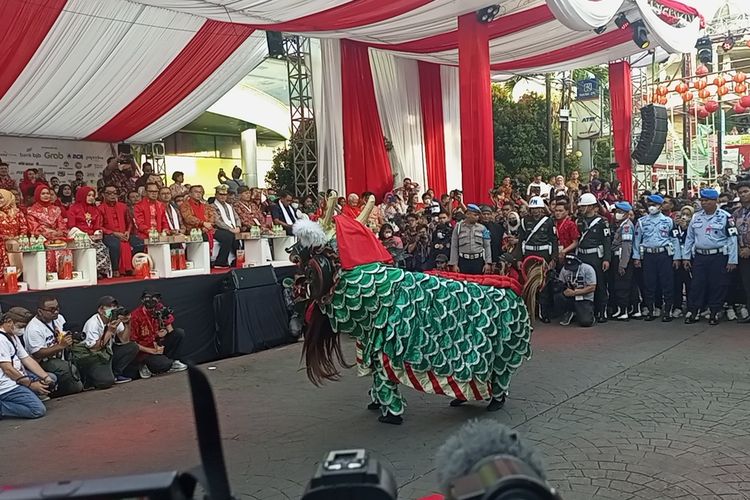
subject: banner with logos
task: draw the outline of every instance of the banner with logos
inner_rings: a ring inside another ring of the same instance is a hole
[[[0,159],[9,165],[10,175],[13,179],[20,182],[24,171],[30,168],[35,168],[44,172],[47,182],[52,177],[58,177],[61,184],[70,183],[75,179],[75,172],[79,170],[83,172],[86,183],[94,187],[106,165],[107,158],[116,155],[116,150],[108,143],[4,136],[0,135]]]

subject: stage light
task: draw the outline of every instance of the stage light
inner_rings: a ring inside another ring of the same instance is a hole
[[[646,49],[650,46],[650,42],[648,38],[648,31],[645,25],[642,20],[640,20],[632,24],[633,36],[633,41],[638,47],[642,49]]]
[[[603,34],[606,30],[607,29],[606,24],[605,26],[601,26],[597,28],[593,29],[596,34]]]
[[[477,18],[481,23],[488,23],[495,19],[495,18],[500,12],[500,4],[495,4],[481,9],[476,12]]]
[[[725,38],[721,45],[722,50],[725,52],[729,52],[735,45],[735,40],[734,36],[730,33]]]
[[[713,58],[713,50],[712,43],[711,39],[707,36],[703,36],[697,40],[696,45],[698,59],[704,64],[708,64],[712,62]]]
[[[615,22],[616,26],[620,29],[625,29],[629,27],[630,23],[628,19],[624,13],[619,13],[615,18]]]

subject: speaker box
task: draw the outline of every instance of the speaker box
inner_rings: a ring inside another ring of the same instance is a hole
[[[285,53],[283,43],[283,36],[281,32],[267,31],[266,33],[267,37],[267,41],[269,57],[280,59],[282,59],[285,57]]]
[[[640,137],[632,156],[639,164],[648,165],[652,165],[656,162],[662,151],[666,142],[668,130],[668,117],[666,108],[661,106],[655,106],[651,104],[641,108],[642,128]]]
[[[232,269],[225,277],[222,285],[223,291],[228,291],[255,288],[270,285],[276,285],[277,279],[273,267],[269,266],[264,266],[239,269]]]

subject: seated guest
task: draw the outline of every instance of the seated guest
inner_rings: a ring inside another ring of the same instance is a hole
[[[158,201],[159,191],[159,186],[153,182],[146,185],[146,197],[134,206],[134,220],[136,235],[142,240],[147,241],[149,236],[149,231],[155,230],[160,234],[165,231],[169,231],[169,226],[164,205]]]
[[[65,318],[61,315],[57,299],[50,296],[42,296],[39,301],[36,315],[30,320],[25,329],[24,336],[24,343],[27,350],[41,366],[44,370],[55,374],[57,379],[56,389],[50,394],[54,397],[63,396],[80,392],[84,389],[80,378],[70,359],[70,352],[73,342],[71,333],[65,331]]]
[[[564,319],[559,323],[564,326],[570,325],[574,317],[579,325],[583,327],[591,327],[594,323],[594,294],[597,284],[596,272],[593,267],[581,261],[578,257],[568,254],[566,258],[566,262],[558,277],[564,287],[562,294],[566,311]]]
[[[36,189],[34,197],[35,203],[27,209],[26,215],[29,228],[30,236],[43,236],[48,240],[66,239],[68,232],[67,226],[63,217],[61,208],[51,203],[51,190],[45,185],[39,185]],[[60,254],[66,250],[60,251],[47,251],[46,268],[48,272],[55,272],[57,269],[57,260]]]
[[[227,201],[229,189],[227,185],[222,184],[216,188],[216,197],[213,206],[217,216],[215,222],[216,228],[214,237],[220,244],[219,250],[215,262],[215,267],[219,268],[230,267],[228,260],[231,252],[236,251],[239,247],[239,240],[236,239],[236,235],[240,233],[240,220],[233,207]]]
[[[161,187],[159,191],[159,201],[164,207],[170,234],[176,235],[176,234],[185,234],[185,228],[178,206],[172,202],[172,191],[167,187]]]
[[[73,193],[72,188],[69,184],[63,184],[58,187],[57,193],[57,197],[63,207],[66,209],[70,207],[74,201]]]
[[[85,338],[82,342],[75,344],[72,351],[76,366],[79,367],[86,386],[98,389],[105,389],[117,384],[130,382],[132,379],[124,375],[127,368],[138,370],[135,360],[139,352],[138,346],[134,342],[130,342],[130,334],[129,317],[125,314],[120,314],[118,301],[111,296],[104,296],[99,299],[97,312],[84,324],[83,331]]]
[[[177,359],[180,345],[185,335],[183,330],[173,327],[174,317],[169,309],[161,302],[161,294],[153,290],[145,289],[141,297],[141,305],[132,312],[130,326],[130,339],[138,345],[139,352],[138,360],[142,365],[139,374],[141,378],[149,378],[153,374],[182,371],[188,367]]]
[[[28,236],[29,233],[26,219],[22,211],[18,209],[14,195],[11,192],[4,189],[0,189],[0,277],[4,276],[5,268],[11,265],[16,266],[20,273],[22,264],[22,260],[17,239],[20,236]]]
[[[246,186],[238,188],[238,194],[239,198],[234,204],[234,208],[239,218],[242,231],[249,232],[251,227],[255,226],[261,228],[261,230],[265,229],[265,217],[260,208],[253,200],[253,190]]]
[[[10,191],[16,190],[17,186],[16,181],[11,178],[9,174],[9,165],[4,162],[0,162],[0,189],[4,189]]]
[[[23,179],[19,186],[20,191],[23,197],[24,204],[28,206],[32,205],[35,201],[37,188],[41,186],[45,186],[47,185],[38,179],[38,170],[32,168],[25,171],[23,175]]]
[[[362,210],[360,203],[360,197],[356,194],[353,193],[348,196],[346,205],[343,206],[341,214],[353,218],[357,218],[360,214]]]
[[[179,171],[175,171],[172,175],[173,184],[170,185],[169,188],[172,194],[174,200],[177,196],[185,196],[188,192],[188,188],[183,184],[184,180],[184,173]]]
[[[293,199],[292,194],[283,191],[279,193],[278,203],[271,208],[271,214],[274,224],[282,226],[285,230],[287,235],[293,235],[292,228],[297,219],[295,211],[291,206]]]
[[[47,400],[56,383],[55,375],[47,372],[27,353],[18,337],[22,332],[24,328],[33,315],[30,311],[19,307],[14,307],[0,317],[0,419],[9,417],[34,419],[46,415],[46,409],[41,400]]]
[[[112,268],[109,251],[102,241],[103,236],[102,219],[101,213],[99,209],[96,205],[96,198],[94,189],[87,186],[80,186],[76,193],[76,203],[73,204],[68,211],[68,228],[76,228],[88,235],[96,251],[97,273],[100,278],[112,276]]]
[[[118,200],[118,190],[116,186],[107,185],[103,188],[104,201],[98,208],[101,214],[103,238],[103,243],[108,248],[113,270],[113,276],[132,274],[132,260],[133,250],[137,253],[143,251],[144,242],[132,234],[132,221],[126,204]]]
[[[216,216],[213,208],[204,201],[204,189],[200,184],[191,186],[187,200],[182,203],[180,210],[187,232],[193,229],[198,229],[203,233],[204,241],[208,241],[210,246],[213,247],[214,227]]]

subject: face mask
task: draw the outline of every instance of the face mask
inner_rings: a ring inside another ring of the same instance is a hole
[[[107,318],[111,318],[114,310],[114,308],[105,308],[104,313],[104,314]]]
[[[299,203],[292,203],[291,205],[294,210],[297,210],[299,207]]]
[[[384,238],[387,239],[391,238],[394,235],[391,233],[387,232],[385,233],[384,234]]]
[[[625,218],[625,214],[623,213],[616,213],[615,216],[615,220],[620,221],[624,219]]]
[[[648,207],[648,212],[650,215],[654,215],[658,213],[659,211],[659,207],[654,205]]]

